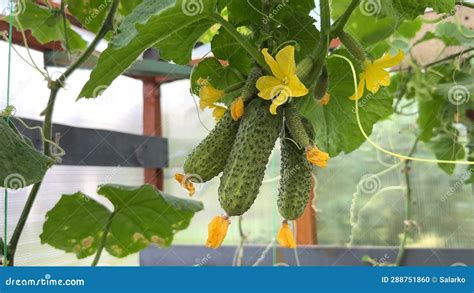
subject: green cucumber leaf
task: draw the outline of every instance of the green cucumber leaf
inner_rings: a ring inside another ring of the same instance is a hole
[[[307,14],[303,14],[298,11],[292,10],[284,10],[275,16],[275,18],[285,25],[275,29],[273,36],[276,44],[295,44],[296,50],[295,58],[297,63],[313,52],[320,40],[320,34],[315,25],[316,20]],[[296,18],[299,21],[295,21]]]
[[[54,163],[52,159],[37,151],[30,143],[27,139],[17,133],[14,128],[7,124],[1,117],[0,119],[0,187],[5,187],[13,189],[23,188],[41,181],[49,167]]]
[[[471,30],[464,26],[458,25],[454,23],[441,23],[436,26],[436,28],[434,32],[429,31],[419,40],[414,44],[414,46],[420,43],[434,39],[440,40],[447,46],[474,46],[474,35]]]
[[[145,1],[143,0],[121,0],[120,2],[119,11],[122,16],[126,16],[133,12],[135,8],[143,2]],[[160,1],[153,1],[156,2],[166,2],[162,0]]]
[[[417,122],[420,129],[419,137],[421,141],[428,142],[433,136],[433,130],[441,126],[442,120],[441,114],[445,103],[443,99],[437,98],[429,101],[419,102],[419,112]]]
[[[316,102],[312,96],[295,99],[301,99],[299,103],[299,108],[301,112],[313,125],[315,130],[316,136],[315,142],[318,147],[327,152],[331,157],[335,157],[342,152],[349,153],[358,148],[365,140],[358,126],[355,113],[355,102],[348,98],[354,93],[354,84],[351,69],[347,62],[338,58],[333,57],[328,59],[327,65],[329,73],[329,92],[331,96],[330,102],[327,105],[323,106]],[[359,101],[359,111],[362,125],[367,135],[371,134],[373,126],[376,122],[388,117],[393,111],[392,105],[393,99],[386,89],[381,89],[378,93],[372,94],[365,90],[365,94]],[[358,64],[346,50],[338,50],[334,53],[346,56],[351,59],[354,64]]]
[[[409,19],[412,19],[424,14],[427,8],[431,8],[439,13],[447,13],[451,12],[454,8],[456,0],[419,0],[415,1],[409,0],[395,0],[389,1],[385,0],[382,2],[392,2],[393,7],[394,11],[399,15]]]
[[[58,249],[68,252],[75,253],[79,259],[92,255],[97,251],[104,229],[111,214],[111,211],[95,200],[80,192],[69,195],[63,195],[53,208],[47,212],[45,221],[40,239],[42,244],[48,244]]]
[[[423,15],[427,8],[432,8],[439,13],[447,13],[453,10],[455,6],[455,0],[419,0],[415,1],[411,0],[372,0],[368,1],[361,1],[360,5],[353,12],[345,28],[346,31],[350,33],[360,41],[365,46],[369,46],[374,44],[387,38],[403,24],[404,20],[410,20],[415,18],[420,15]],[[332,18],[335,20],[344,13],[344,12],[352,0],[340,0],[331,2],[332,12]]]
[[[416,18],[416,19],[402,23],[395,33],[394,35],[397,37],[401,37],[406,39],[409,40],[415,37],[418,32],[421,28],[423,24],[422,20],[420,18]]]
[[[229,15],[229,21],[236,25],[248,25],[254,23],[261,23],[262,19],[262,15],[260,13],[262,6],[262,0],[248,0],[250,1],[245,0],[237,1],[234,0],[227,4]]]
[[[195,66],[191,74],[191,90],[193,94],[198,95],[199,93],[200,86],[198,83],[199,78],[208,80],[210,84],[214,87],[218,89],[223,90],[229,87],[244,81],[244,79],[237,69],[230,66],[226,66],[222,65],[218,58],[207,58],[202,60],[199,64]],[[222,102],[226,103],[232,101],[234,97],[240,95],[240,92],[237,92],[224,101]]]
[[[80,23],[90,31],[97,33],[101,27],[110,8],[109,5],[110,3],[106,1],[94,1],[72,0],[67,0],[67,7],[68,9]]]
[[[20,27],[31,32],[31,33],[39,43],[44,44],[55,41],[60,41],[63,45],[64,49],[65,47],[66,42],[69,50],[74,53],[82,51],[86,48],[87,42],[81,38],[81,36],[72,29],[70,23],[66,21],[66,33],[64,30],[62,15],[58,9],[52,9],[36,4],[32,1],[22,1],[19,7],[21,13],[14,19],[13,24],[17,30],[21,30]]]
[[[228,61],[230,65],[238,69],[242,74],[246,74],[250,71],[252,64],[252,60],[246,51],[242,47],[225,29],[221,27],[218,32],[218,34],[213,37],[211,44],[213,53],[215,57],[219,59]]]
[[[438,160],[448,160],[453,161],[460,160],[464,159],[465,155],[465,151],[463,146],[456,140],[453,137],[446,134],[439,134],[427,143],[428,147],[432,150]],[[456,165],[452,164],[441,163],[437,165],[447,174],[452,175],[455,169]]]
[[[155,45],[160,51],[160,57],[181,64],[189,63],[191,56],[191,52],[198,39],[215,23],[208,18],[214,11],[217,0],[205,0],[197,2],[199,6],[187,6],[187,0],[178,0],[174,6],[163,5],[164,2],[157,2],[148,0],[139,5],[124,21],[119,28],[119,33],[111,42],[108,47],[101,55],[96,66],[92,72],[89,80],[83,88],[79,97],[94,98],[110,85],[112,81],[128,68],[139,56],[146,49]]]
[[[292,0],[270,1],[273,5],[269,10],[269,15],[272,17],[265,18],[262,14],[262,0],[233,0],[228,4],[229,16],[229,20],[236,25],[249,25],[253,24],[260,28],[262,27],[263,22],[273,22],[271,18],[275,18],[279,15],[288,11],[304,15],[308,15],[315,7],[315,0]],[[292,22],[298,22],[298,19],[293,19]],[[284,23],[284,25],[288,25],[288,23]],[[276,21],[275,24],[279,24]]]
[[[124,257],[142,250],[152,243],[162,246],[167,246],[171,245],[175,233],[188,227],[194,214],[203,209],[202,203],[193,200],[178,198],[164,193],[149,185],[134,187],[108,184],[99,187],[98,193],[108,199],[113,204],[113,212],[100,203],[80,192],[70,195],[63,195],[57,204],[47,214],[40,239],[42,244],[48,244],[59,249],[76,254],[77,258],[84,258],[95,253],[103,236],[104,230],[108,222],[111,221],[109,232],[106,239],[105,248],[110,254],[116,257]]]
[[[79,22],[90,31],[97,33],[101,27],[109,11],[112,0],[94,1],[86,0],[88,1],[80,0],[66,0],[68,9]],[[133,12],[136,7],[144,1],[142,0],[121,0],[119,6],[118,10],[115,16],[115,19],[119,20],[123,17],[128,15]],[[165,5],[166,1],[156,1],[150,2],[150,4],[157,3]],[[175,0],[171,1],[167,1],[171,4],[175,2]]]

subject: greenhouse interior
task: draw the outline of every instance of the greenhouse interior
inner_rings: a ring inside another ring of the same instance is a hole
[[[1,259],[5,266],[474,266],[474,1],[348,0],[100,0],[0,0],[0,116]]]

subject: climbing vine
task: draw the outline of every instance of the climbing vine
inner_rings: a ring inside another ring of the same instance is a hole
[[[30,174],[17,168],[30,168],[31,160],[18,164],[22,149],[33,151],[31,144],[15,130],[14,119],[2,121],[3,136],[16,140],[16,148],[3,148],[1,152],[15,155],[0,157],[4,166],[1,181],[11,174],[21,172],[33,186],[19,222],[9,242],[0,242],[9,249],[3,264],[13,265],[19,239],[46,172],[57,158],[51,131],[55,101],[67,79],[94,52],[101,39],[109,42],[77,99],[97,99],[146,49],[157,48],[162,59],[179,64],[190,64],[193,49],[198,42],[210,42],[212,56],[195,64],[190,80],[190,92],[199,97],[199,110],[212,112],[217,121],[215,128],[188,156],[181,172],[174,177],[193,196],[196,190],[195,186],[220,176],[219,201],[224,213],[210,220],[207,246],[217,248],[223,243],[232,217],[241,216],[250,209],[259,192],[270,154],[279,140],[282,152],[281,178],[277,205],[283,222],[276,238],[281,246],[292,248],[297,247],[289,223],[301,216],[308,202],[314,168],[326,168],[334,157],[354,151],[367,141],[379,150],[399,159],[405,173],[406,196],[405,223],[409,225],[411,200],[409,164],[413,161],[435,163],[448,174],[453,173],[456,162],[467,165],[469,173],[474,160],[472,137],[473,105],[469,97],[472,90],[471,54],[473,37],[469,30],[458,23],[447,23],[443,21],[460,3],[450,0],[398,0],[376,1],[344,0],[339,1],[319,0],[176,0],[90,1],[62,0],[60,6],[40,5],[31,0],[19,1],[10,22],[21,32],[28,30],[41,44],[58,40],[69,54],[79,54],[75,62],[57,79],[52,79],[32,62],[25,60],[47,77],[47,84],[51,94],[44,113],[43,134],[43,153],[32,152],[43,164]],[[115,207],[112,212],[83,193],[64,195],[48,215],[41,238],[42,242],[75,254],[79,258],[96,254],[93,265],[97,264],[104,248],[112,255],[122,257],[141,250],[149,244],[170,245],[175,232],[186,228],[194,213],[203,208],[199,202],[171,197],[149,186],[127,187],[108,184],[98,187],[98,193],[106,197]],[[405,110],[416,108],[418,117],[413,149],[407,154],[392,152],[376,144],[370,137],[375,124],[394,115],[411,115]],[[152,213],[169,208],[173,210],[162,229],[129,228],[119,225],[127,211],[120,203],[140,194],[140,200],[129,204],[148,207]],[[413,46],[436,38],[447,46],[462,46],[462,51],[427,64],[419,64],[411,55]],[[425,9],[432,9],[441,15],[434,32],[427,33],[414,44],[410,42],[422,26]],[[89,45],[72,29],[69,14],[97,36]],[[92,209],[96,218],[89,228],[79,222],[82,217],[64,218],[74,208],[84,211]],[[415,157],[418,143],[425,143],[437,159]],[[397,265],[401,264],[409,226],[404,229]],[[56,237],[53,231],[66,220],[64,232]],[[342,44],[336,48],[331,47],[331,40],[339,40]],[[14,117],[8,107],[2,117]],[[312,17],[318,3],[319,19]],[[185,219],[177,217],[176,213],[185,214]],[[240,228],[243,243],[246,237]]]

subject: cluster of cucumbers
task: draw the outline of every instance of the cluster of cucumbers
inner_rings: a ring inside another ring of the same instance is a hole
[[[304,147],[298,146],[293,136],[299,135],[287,127],[295,121],[303,126],[304,136],[313,141],[314,133],[311,125],[295,111],[291,111],[286,105],[278,108],[278,115],[273,115],[269,112],[270,102],[254,96],[247,100],[245,107],[245,113],[239,121],[234,121],[228,111],[205,139],[189,154],[184,163],[184,171],[190,179],[200,183],[206,182],[222,173],[218,192],[220,204],[228,216],[240,216],[250,209],[258,194],[262,183],[269,158],[278,138],[281,144],[281,177],[278,200],[278,206],[281,216],[287,220],[295,220],[301,216],[308,202],[311,189],[311,177],[312,165],[307,161]]]

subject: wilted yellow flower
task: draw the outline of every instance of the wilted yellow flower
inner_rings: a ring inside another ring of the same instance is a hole
[[[216,121],[219,121],[223,116],[227,110],[227,108],[226,107],[215,104],[213,104],[212,107],[214,108],[213,111],[213,116]]]
[[[272,104],[270,110],[271,114],[276,114],[277,107],[287,102],[290,97],[301,97],[308,94],[308,90],[305,86],[299,79],[296,73],[296,66],[294,54],[295,48],[294,46],[289,45],[280,50],[276,55],[275,59],[268,53],[268,49],[263,49],[262,53],[274,76],[262,76],[257,81],[256,86],[259,91],[258,96],[266,100],[272,100]]]
[[[208,228],[208,237],[206,242],[206,246],[210,248],[216,249],[220,247],[226,236],[229,224],[230,224],[229,218],[226,216],[217,216],[209,223]]]
[[[328,93],[327,92],[321,100],[319,100],[319,103],[324,106],[328,104],[330,100],[330,94]]]
[[[189,196],[193,196],[194,195],[196,190],[194,185],[185,174],[177,173],[175,175],[175,180],[180,183],[181,186],[188,191]]]
[[[236,121],[237,121],[243,116],[244,112],[244,104],[243,97],[241,96],[236,99],[236,100],[232,102],[231,107],[231,115],[233,120]]]
[[[352,100],[358,100],[363,96],[364,92],[364,88],[375,94],[377,92],[378,92],[381,86],[390,86],[390,73],[386,69],[390,68],[399,64],[403,61],[404,55],[403,51],[399,51],[394,57],[390,54],[385,54],[380,58],[374,61],[366,60],[363,66],[363,72],[359,76],[360,80],[358,86],[357,97],[355,92],[350,98]]]
[[[307,160],[313,164],[322,168],[326,168],[327,166],[327,162],[330,158],[329,154],[320,150],[315,146],[311,146],[313,147],[308,147],[306,150],[306,154]]]
[[[278,237],[277,238],[280,245],[286,248],[296,248],[296,243],[294,239],[293,234],[287,222],[288,221],[283,221],[282,225],[278,233]]]
[[[215,103],[217,102],[224,96],[225,92],[222,90],[217,89],[212,86],[207,80],[203,79],[198,79],[198,83],[200,86],[199,92],[200,104],[200,109],[203,110],[207,108],[212,108]]]

